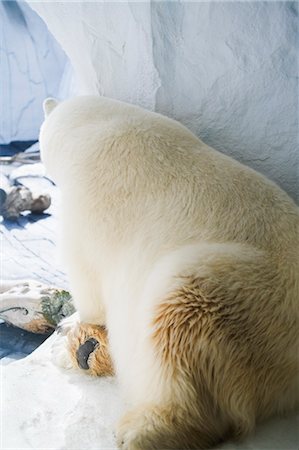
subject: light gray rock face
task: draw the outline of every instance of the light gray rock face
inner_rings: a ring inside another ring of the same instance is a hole
[[[6,1],[0,3],[0,100],[1,104],[0,121],[0,144],[18,140],[34,140],[38,138],[39,128],[43,120],[42,103],[45,97],[59,95],[60,85],[67,59],[64,53],[49,32],[45,24],[35,12],[24,2]]]
[[[260,171],[276,182],[295,198],[297,192],[298,164],[297,134],[298,130],[297,53],[298,25],[298,5],[294,2],[126,2],[38,2],[30,1],[32,7],[39,13],[68,55],[81,83],[81,93],[99,94],[134,103],[177,119],[186,125],[207,143]]]

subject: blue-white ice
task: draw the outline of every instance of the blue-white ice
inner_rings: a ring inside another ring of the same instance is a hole
[[[33,140],[37,139],[40,125],[43,119],[42,102],[45,97],[49,96],[68,95],[63,75],[66,70],[67,59],[63,51],[49,32],[44,22],[25,2],[1,1],[0,8],[0,144],[18,140]]]

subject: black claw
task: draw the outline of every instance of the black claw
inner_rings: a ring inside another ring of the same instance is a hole
[[[80,368],[84,370],[89,370],[88,359],[91,353],[95,351],[95,350],[100,344],[96,339],[92,338],[91,338],[87,340],[86,339],[85,343],[80,346],[77,351],[76,354],[77,361]]]

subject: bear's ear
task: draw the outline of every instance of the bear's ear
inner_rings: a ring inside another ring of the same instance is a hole
[[[44,100],[43,105],[43,109],[45,117],[45,118],[49,116],[49,115],[58,104],[59,103],[56,99],[52,98],[48,98]]]

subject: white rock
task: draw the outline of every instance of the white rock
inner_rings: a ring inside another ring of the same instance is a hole
[[[0,132],[0,144],[18,140],[34,140],[38,138],[39,129],[43,119],[42,102],[46,96],[68,95],[63,84],[64,93],[60,91],[62,76],[67,64],[67,58],[38,15],[24,2],[9,1],[0,3],[0,54],[1,68],[0,75],[1,97]]]
[[[1,280],[0,289],[0,319],[16,327],[35,333],[43,333],[53,330],[58,323],[66,316],[72,314],[75,310],[69,294],[53,285],[47,285],[34,280]]]

